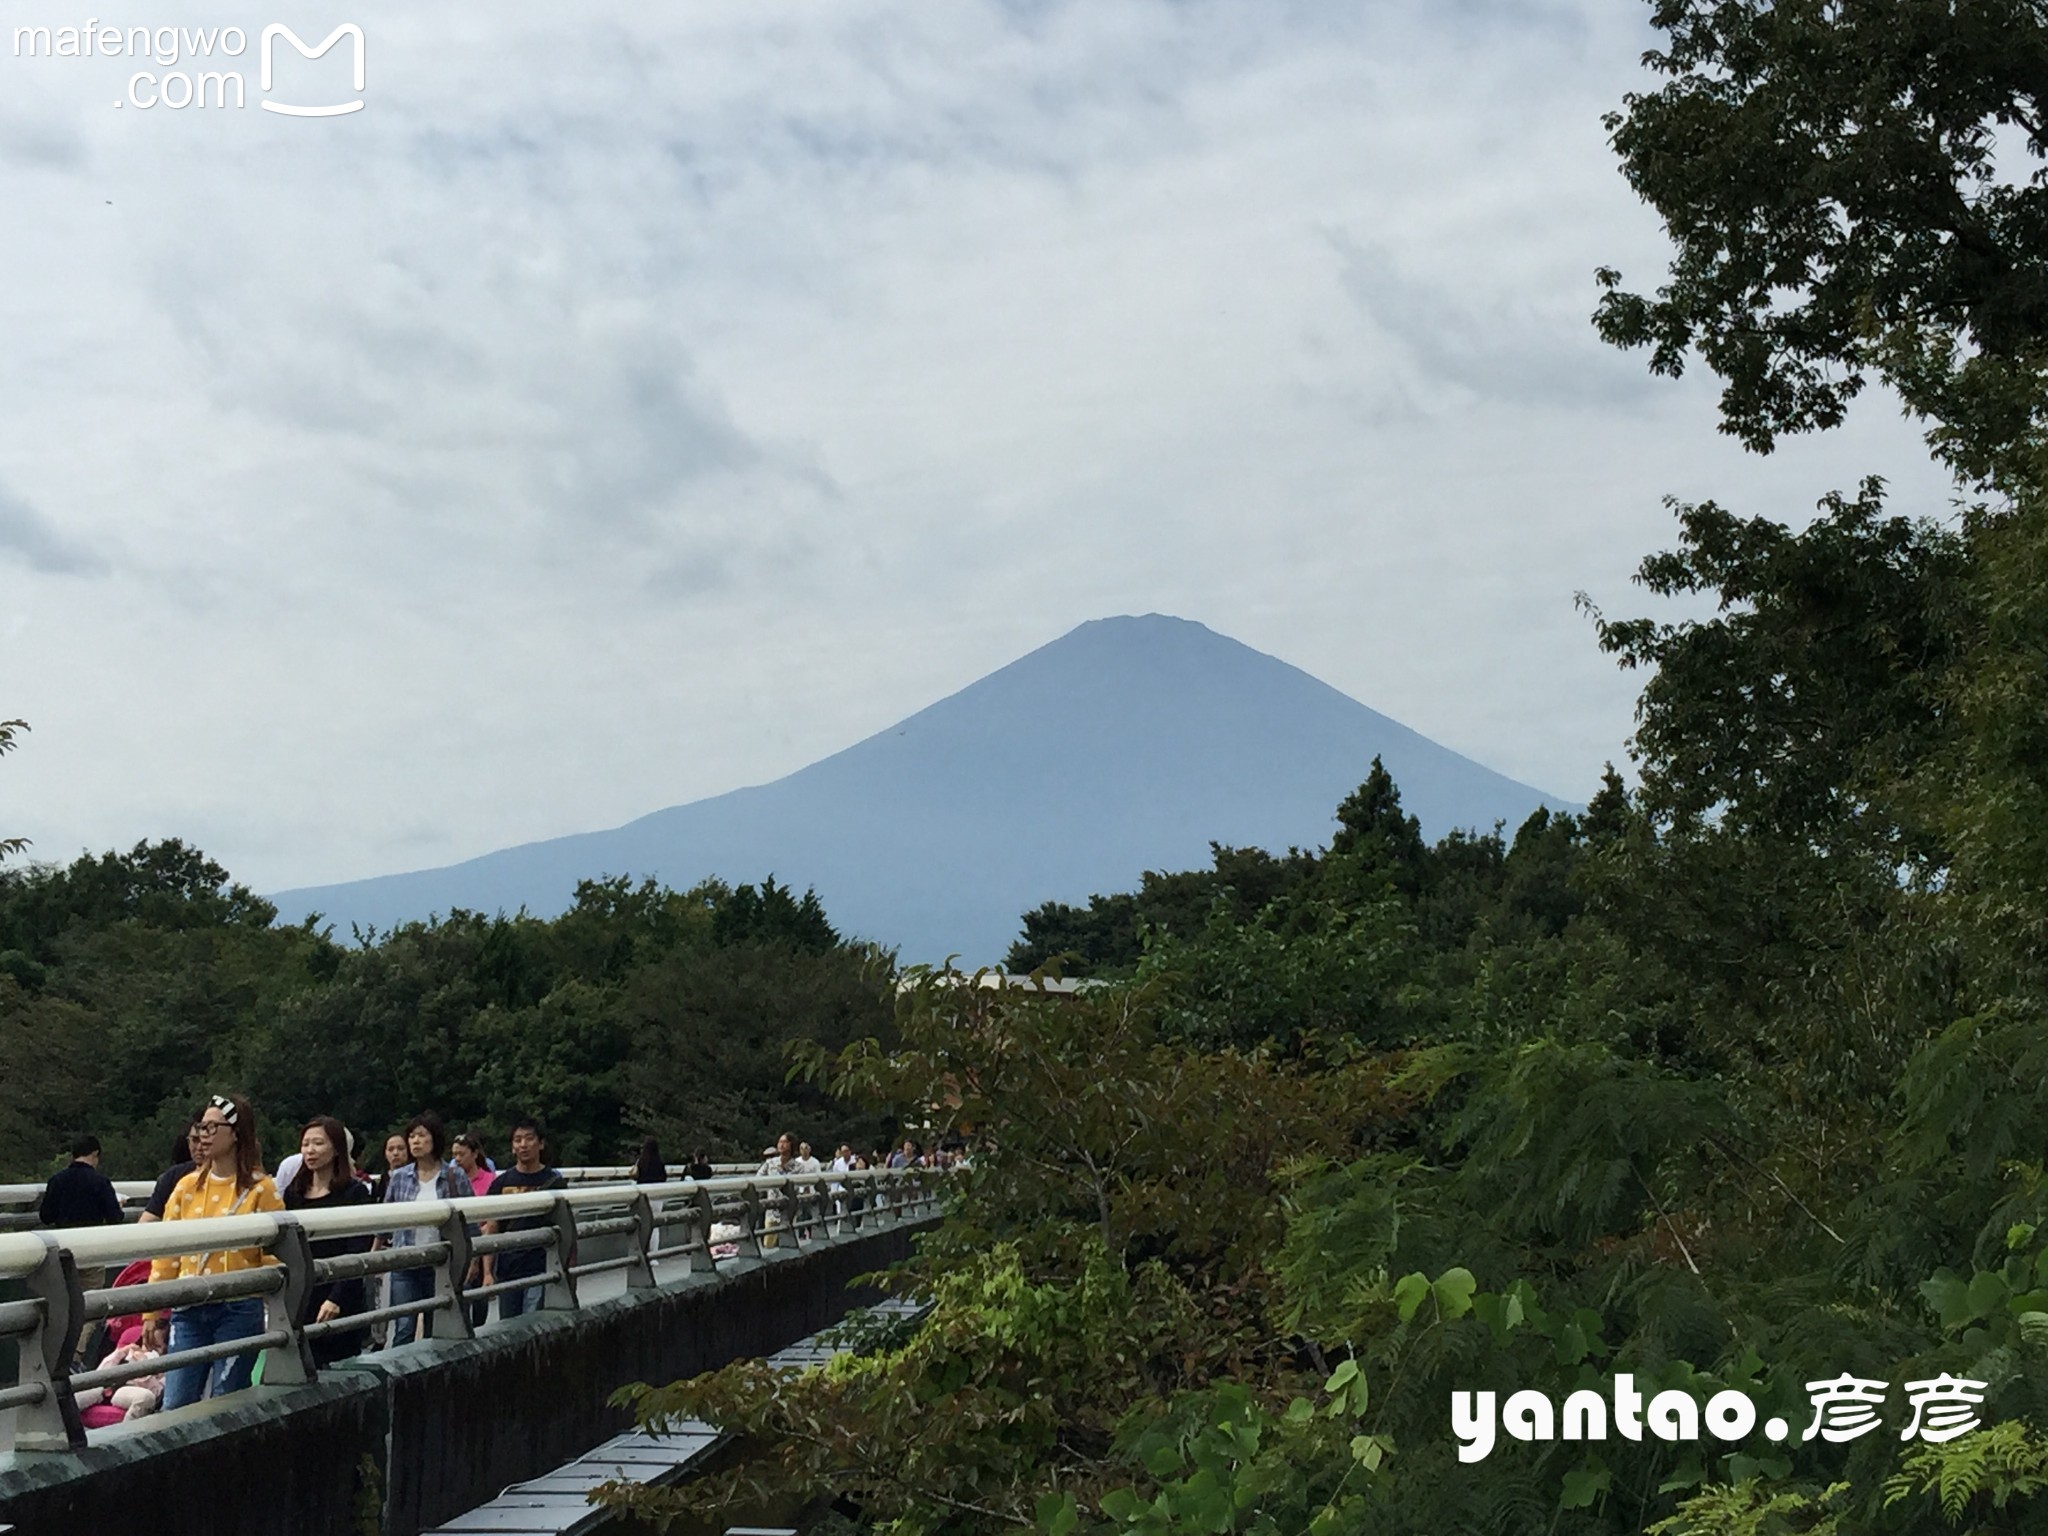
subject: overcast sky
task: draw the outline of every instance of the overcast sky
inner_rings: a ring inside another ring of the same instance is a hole
[[[103,25],[244,28],[243,73],[247,108],[141,109],[168,78],[152,59],[0,58],[0,712],[34,728],[0,770],[0,834],[27,835],[45,860],[179,834],[262,890],[432,865],[773,779],[851,743],[1095,616],[1158,611],[1194,619],[1288,661],[1498,771],[1579,800],[1627,738],[1636,682],[1599,654],[1572,594],[1635,613],[1634,563],[1671,536],[1666,493],[1800,521],[1824,491],[1884,473],[1900,509],[1940,513],[1948,499],[1911,426],[1873,394],[1844,432],[1758,460],[1715,432],[1712,379],[1658,380],[1591,334],[1597,264],[1654,285],[1666,246],[1616,170],[1599,118],[1646,81],[1647,7],[1634,0],[860,4],[821,0],[220,6],[201,0],[101,0]],[[257,36],[280,19],[314,42],[345,20],[366,34],[364,110],[315,120],[257,110],[261,99],[356,100],[341,47],[315,64],[286,54],[270,99],[259,89]],[[9,0],[6,25],[83,26],[92,8]]]

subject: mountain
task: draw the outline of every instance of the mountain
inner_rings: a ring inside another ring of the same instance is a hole
[[[874,736],[774,782],[655,812],[618,828],[508,848],[448,867],[283,892],[273,897],[287,923],[317,910],[345,933],[351,922],[382,927],[458,907],[554,914],[566,908],[578,879],[607,874],[651,875],[681,889],[712,873],[734,884],[773,875],[800,890],[814,885],[839,931],[898,947],[905,961],[936,961],[957,952],[964,966],[999,963],[1020,928],[1020,914],[1046,901],[1133,888],[1142,871],[1207,867],[1209,841],[1275,850],[1326,845],[1337,806],[1381,756],[1427,836],[1504,821],[1511,830],[1540,805],[1571,807],[1456,754],[1295,668],[1190,621],[1155,614],[1093,620]]]

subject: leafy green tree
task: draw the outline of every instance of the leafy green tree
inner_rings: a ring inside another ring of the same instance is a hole
[[[373,1144],[423,1107],[488,1133],[520,1114],[538,1114],[550,1129],[552,1155],[563,1162],[616,1161],[648,1130],[728,1155],[750,1154],[785,1121],[798,1118],[818,1141],[882,1134],[894,1124],[842,1117],[814,1090],[788,1084],[782,1050],[792,1036],[838,1043],[876,1031],[887,1016],[888,966],[870,951],[837,945],[814,894],[800,900],[776,883],[745,892],[720,938],[717,914],[736,894],[717,880],[683,893],[615,878],[583,882],[570,909],[555,920],[461,912],[337,946],[311,924],[278,929],[272,909],[197,850],[175,840],[0,875],[0,969],[11,1040],[32,1041],[62,1027],[63,1041],[20,1050],[0,1102],[0,1164],[37,1168],[87,1110],[118,1176],[154,1175],[164,1146],[206,1091],[244,1090],[261,1113],[265,1150],[274,1160],[312,1114],[335,1113]]]
[[[121,1176],[139,1177],[159,1172],[163,1148],[209,1086],[244,1086],[246,1042],[289,998],[315,983],[332,947],[307,929],[271,927],[273,910],[196,849],[171,841],[140,844],[129,853],[85,856],[66,867],[33,866],[0,875],[0,966],[35,1007],[24,1005],[27,1022],[64,1016],[85,1055],[53,1049],[13,1059],[12,1069],[30,1100],[45,1105],[41,1142],[80,1129],[92,1129],[105,1144],[108,1167]],[[0,1160],[17,1161],[35,1149],[0,1145]]]
[[[1269,1043],[1289,1053],[1322,1036],[1339,1034],[1385,1046],[1400,1043],[1408,1017],[1397,1005],[1399,989],[1413,974],[1412,928],[1405,904],[1389,893],[1374,903],[1352,906],[1309,895],[1271,904],[1248,920],[1240,920],[1220,897],[1201,931],[1184,940],[1161,930],[1135,971],[1137,980],[1157,985],[1175,1033],[1202,1044],[1253,1049]]]
[[[1968,477],[1981,478],[2037,449],[2048,414],[2048,190],[2035,175],[2048,148],[2048,29],[2034,0],[1655,0],[1652,18],[1667,40],[1644,58],[1665,84],[1632,96],[1606,121],[1630,184],[1661,216],[1677,248],[1668,282],[1651,298],[1623,290],[1619,273],[1604,269],[1597,327],[1617,345],[1649,347],[1654,371],[1677,375],[1694,349],[1723,380],[1723,428],[1763,451],[1782,434],[1834,426],[1873,373],[1932,425],[1936,448]]]
[[[1084,907],[1052,900],[1022,915],[1022,935],[1007,952],[1005,963],[1008,972],[1025,976],[1057,962],[1065,975],[1080,977],[1097,976],[1133,965],[1143,952],[1143,921],[1138,897],[1131,893],[1093,894]]]
[[[1967,553],[1960,538],[1930,523],[1882,516],[1881,487],[1872,480],[1855,499],[1829,495],[1821,518],[1798,534],[1768,519],[1739,520],[1712,503],[1677,506],[1681,547],[1645,559],[1636,580],[1659,598],[1710,595],[1720,611],[1713,618],[1676,622],[1598,620],[1599,643],[1623,665],[1648,674],[1638,706],[1634,749],[1644,768],[1639,807],[1668,827],[1694,831],[1711,818],[1726,830],[1846,848],[1850,839],[1929,875],[1946,862],[1935,830],[1913,815],[1900,789],[1924,769],[1942,737],[1947,694],[1966,626]]]
[[[263,929],[275,920],[276,908],[233,880],[226,869],[177,838],[138,843],[127,854],[84,855],[69,866],[10,871],[0,877],[0,946],[47,954],[67,932],[100,931],[128,921],[159,929],[195,930],[223,926]]]

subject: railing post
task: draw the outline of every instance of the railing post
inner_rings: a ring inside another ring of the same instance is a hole
[[[557,1237],[554,1269],[559,1270],[560,1279],[550,1283],[544,1288],[541,1305],[544,1310],[575,1310],[580,1306],[574,1277],[570,1270],[576,1249],[577,1235],[573,1209],[567,1200],[558,1196],[553,1203],[551,1219]]]
[[[447,1258],[436,1268],[434,1297],[443,1304],[427,1316],[421,1334],[434,1338],[466,1339],[475,1336],[462,1292],[472,1258],[466,1218],[460,1211],[451,1211],[439,1223],[438,1239],[447,1245]],[[444,1318],[447,1324],[445,1334],[442,1325]]]
[[[699,1184],[694,1193],[694,1202],[698,1216],[699,1240],[691,1254],[691,1270],[697,1273],[716,1273],[716,1259],[712,1252],[712,1230],[715,1223],[715,1208],[710,1192]]]
[[[84,1429],[67,1379],[82,1323],[82,1289],[74,1261],[53,1236],[44,1233],[45,1256],[23,1282],[30,1297],[42,1303],[42,1321],[37,1331],[19,1340],[18,1373],[22,1386],[41,1385],[44,1390],[40,1401],[18,1408],[15,1444],[19,1450],[83,1450],[85,1443]]]
[[[805,1246],[804,1202],[801,1184],[786,1182],[780,1186],[784,1226],[781,1230],[788,1234],[787,1245],[799,1253]]]
[[[634,1223],[633,1238],[633,1262],[625,1268],[626,1285],[629,1290],[643,1290],[655,1288],[656,1282],[652,1267],[654,1228],[652,1202],[644,1192],[634,1197],[630,1208]]]
[[[302,1227],[290,1217],[280,1217],[273,1252],[286,1272],[284,1288],[263,1298],[265,1331],[286,1331],[293,1337],[291,1346],[267,1350],[263,1366],[264,1384],[298,1384],[315,1380],[316,1373],[309,1340],[302,1334],[300,1319],[313,1284],[311,1244]]]
[[[758,1258],[763,1257],[762,1234],[765,1212],[758,1185],[749,1182],[742,1195],[742,1208],[745,1218],[742,1235],[737,1245],[740,1256]]]

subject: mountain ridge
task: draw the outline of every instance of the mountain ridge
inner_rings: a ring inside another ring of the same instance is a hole
[[[1151,614],[1093,619],[887,727],[781,778],[645,814],[615,828],[520,844],[439,868],[282,892],[273,897],[287,922],[317,911],[338,924],[373,922],[379,927],[460,907],[553,914],[568,905],[577,879],[605,875],[652,876],[681,889],[710,874],[738,883],[772,873],[795,888],[814,887],[839,930],[898,948],[905,959],[999,963],[1027,909],[1133,886],[1144,870],[1206,867],[1209,844],[1321,847],[1335,828],[1334,810],[1380,755],[1427,834],[1518,823],[1539,806],[1574,807],[1455,753],[1289,664],[1184,618]]]

